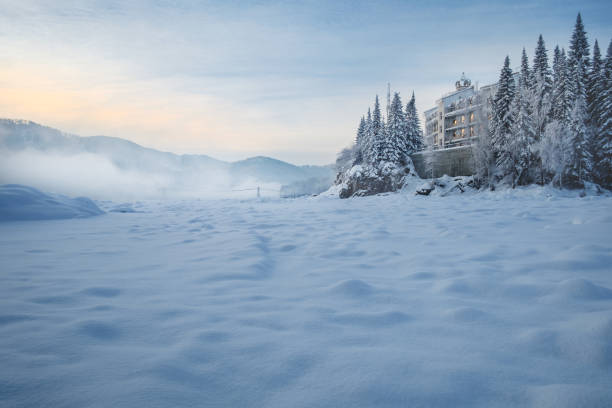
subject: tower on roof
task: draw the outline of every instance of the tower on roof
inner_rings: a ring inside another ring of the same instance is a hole
[[[466,77],[464,72],[462,72],[462,75],[460,79],[455,83],[456,89],[457,90],[465,89],[466,88],[471,86],[471,80]]]

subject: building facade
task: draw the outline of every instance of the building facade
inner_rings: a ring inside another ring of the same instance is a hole
[[[488,127],[488,114],[493,96],[496,90],[496,84],[485,86],[479,89],[477,85],[472,85],[469,79],[462,75],[461,79],[455,83],[455,90],[445,95],[436,102],[436,106],[424,112],[425,118],[425,143],[435,149],[445,149],[463,146],[469,146],[482,132],[486,132]]]

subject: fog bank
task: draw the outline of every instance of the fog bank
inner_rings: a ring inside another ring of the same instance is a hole
[[[221,169],[161,169],[157,172],[143,171],[133,168],[121,168],[108,158],[98,154],[88,153],[69,154],[34,150],[15,151],[0,151],[0,184],[16,183],[31,186],[44,191],[74,196],[86,196],[94,199],[125,200],[154,199],[209,198],[239,198],[255,196],[258,185],[263,196],[278,196],[280,183],[263,183],[254,178],[233,179],[228,171]]]

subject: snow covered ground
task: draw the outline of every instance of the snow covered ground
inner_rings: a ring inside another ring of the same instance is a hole
[[[479,407],[528,406],[547,407],[612,407],[612,197],[566,197],[536,188],[517,191],[447,197],[424,197],[402,194],[342,200],[323,197],[292,200],[234,200],[166,202],[98,203],[108,213],[85,219],[0,222],[0,406],[109,407],[192,407]]]

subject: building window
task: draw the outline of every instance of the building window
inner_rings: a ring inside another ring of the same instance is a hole
[[[461,137],[464,137],[465,135],[465,128],[462,128],[461,131]]]
[[[475,117],[474,113],[473,111],[470,115],[470,122],[473,122]]]
[[[461,123],[464,123],[465,121],[465,115],[462,115],[461,118]]]
[[[455,125],[459,124],[458,123],[457,119],[453,119],[453,120],[452,124]]]
[[[474,135],[474,128],[472,125],[470,128],[470,137],[473,137]]]

